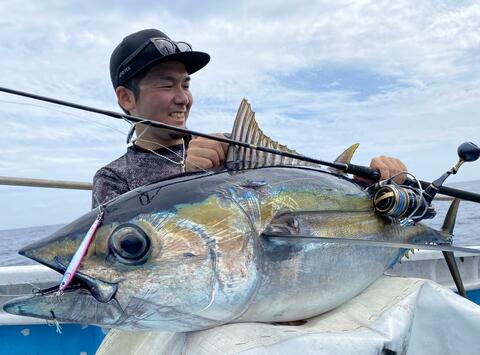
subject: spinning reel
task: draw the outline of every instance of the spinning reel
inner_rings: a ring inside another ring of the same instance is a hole
[[[465,142],[460,145],[457,150],[459,158],[458,163],[436,180],[431,183],[427,188],[423,189],[418,179],[410,173],[403,172],[378,183],[374,187],[376,190],[373,198],[375,209],[378,213],[392,219],[399,220],[403,224],[413,224],[423,219],[428,219],[432,218],[437,214],[431,203],[433,199],[446,179],[451,175],[457,173],[461,165],[465,162],[472,162],[478,159],[480,155],[480,148],[472,142]],[[406,175],[413,179],[408,178],[403,184],[397,184],[392,180],[399,175]]]

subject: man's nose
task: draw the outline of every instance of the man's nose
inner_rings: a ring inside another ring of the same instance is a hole
[[[175,103],[181,105],[186,105],[188,104],[190,99],[187,91],[183,88],[178,88],[176,91],[174,98]]]

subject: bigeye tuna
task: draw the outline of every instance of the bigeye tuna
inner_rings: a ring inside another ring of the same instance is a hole
[[[132,191],[107,204],[103,224],[98,230],[75,278],[76,282],[67,289],[62,299],[55,303],[49,293],[12,301],[4,307],[7,312],[48,319],[55,317],[61,321],[115,327],[132,330],[155,329],[173,331],[193,331],[231,322],[259,321],[264,322],[290,321],[307,318],[329,310],[352,298],[375,280],[403,254],[401,249],[320,243],[294,239],[294,235],[307,235],[418,242],[433,241],[443,238],[441,234],[423,225],[404,227],[388,222],[374,213],[371,197],[357,185],[348,179],[310,168],[271,167],[208,174],[204,173],[178,177]],[[49,238],[24,248],[22,254],[60,272],[64,271],[98,212],[93,211],[60,230]],[[265,233],[292,235],[292,240],[276,240],[261,236]]]
[[[133,190],[106,204],[103,219],[73,280],[60,300],[51,297],[58,288],[25,298],[12,300],[4,306],[5,311],[15,314],[85,324],[89,324],[133,330],[193,331],[233,322],[278,322],[305,319],[328,311],[352,298],[373,282],[389,267],[396,263],[406,250],[396,248],[316,242],[294,236],[309,236],[421,243],[448,243],[449,236],[422,225],[404,226],[378,216],[374,210],[371,196],[358,185],[337,171],[325,171],[300,161],[248,149],[231,147],[228,154],[229,169],[220,172],[187,174]],[[26,247],[20,253],[58,271],[63,274],[80,244],[100,211],[96,209],[56,232],[49,238]],[[248,102],[242,101],[232,132],[233,139],[289,152],[295,152],[265,136],[258,127]],[[336,162],[349,163],[357,145],[353,145],[337,158]],[[283,235],[289,238],[277,239],[265,235]],[[455,219],[451,215],[449,225],[453,226]]]

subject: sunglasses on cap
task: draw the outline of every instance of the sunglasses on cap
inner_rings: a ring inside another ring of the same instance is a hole
[[[176,53],[192,51],[192,46],[185,42],[176,42],[166,38],[159,37],[157,38],[151,38],[147,40],[141,45],[120,64],[118,69],[117,78],[119,84],[127,81],[128,79],[121,80],[127,74],[135,70],[135,73],[144,68],[150,62],[159,58],[158,53],[162,56],[167,56]],[[136,57],[147,48],[152,43],[157,52],[147,54],[145,59],[136,61]],[[135,61],[139,63],[134,65]],[[126,76],[129,78],[132,76],[128,75]]]

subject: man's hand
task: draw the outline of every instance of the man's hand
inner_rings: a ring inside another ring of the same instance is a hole
[[[186,171],[205,170],[210,170],[218,168],[224,164],[228,148],[228,144],[201,137],[198,137],[191,140],[187,151],[186,166]],[[212,135],[222,137],[224,136],[218,133]]]
[[[371,159],[370,168],[373,169],[378,169],[381,174],[380,180],[384,180],[389,178],[399,173],[400,172],[407,171],[407,167],[398,159],[390,157],[382,156]],[[363,185],[370,185],[376,182],[359,176],[354,176],[354,180]],[[395,182],[400,184],[404,182],[406,178],[405,174],[399,176],[394,179]]]
[[[379,170],[381,174],[380,180],[384,180],[389,178],[401,172],[407,171],[407,167],[398,159],[390,157],[382,156],[378,156],[380,157],[373,158],[370,164],[370,168]],[[405,174],[395,178],[394,181],[400,184],[404,182],[406,178]]]

